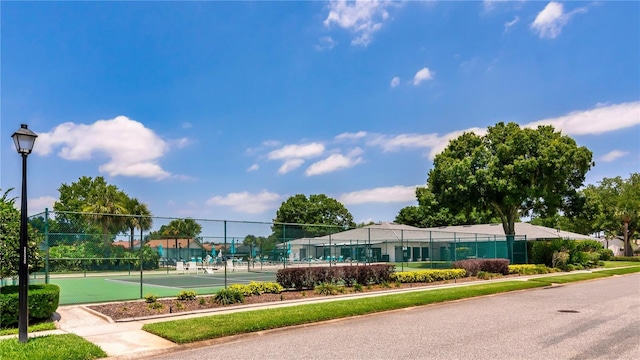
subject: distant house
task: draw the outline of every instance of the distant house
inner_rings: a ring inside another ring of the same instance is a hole
[[[624,254],[624,246],[625,248],[624,240],[623,238],[619,236],[620,237],[616,237],[609,239],[605,238],[597,239],[603,244],[604,248],[606,248],[612,250],[614,254],[614,256],[623,256]]]

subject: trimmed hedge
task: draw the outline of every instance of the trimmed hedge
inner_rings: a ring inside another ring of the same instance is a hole
[[[528,275],[539,274],[545,274],[549,273],[554,272],[554,268],[549,268],[542,264],[534,265],[536,264],[523,264],[519,265],[509,265],[509,273],[512,274]]]
[[[463,269],[436,269],[432,270],[426,270],[412,271],[398,272],[391,274],[391,280],[395,282],[406,283],[416,283],[420,282],[427,283],[438,281],[450,280],[464,277],[467,272]]]
[[[467,276],[476,276],[479,271],[484,271],[486,272],[507,275],[509,274],[509,260],[505,259],[470,259],[466,260],[462,260],[453,262],[452,267],[466,270]]]
[[[248,284],[233,284],[228,287],[228,289],[240,292],[245,296],[260,295],[267,293],[278,294],[285,290],[279,283],[271,282],[255,282],[253,281]]]
[[[30,285],[28,289],[28,308],[29,318],[38,320],[45,319],[49,319],[58,307],[60,294],[60,289],[57,285],[49,284],[39,284],[37,285]],[[18,324],[19,306],[18,285],[11,285],[9,286],[4,286],[0,288],[0,328],[12,327]]]
[[[615,256],[610,259],[612,261],[625,261],[636,262],[640,262],[640,256],[634,256],[630,257],[626,256]]]
[[[277,282],[287,289],[314,289],[318,284],[333,283],[342,283],[346,286],[351,286],[356,283],[364,285],[373,284],[378,284],[390,281],[390,277],[395,265],[380,264],[372,265],[358,266],[310,267],[279,269],[276,275]]]

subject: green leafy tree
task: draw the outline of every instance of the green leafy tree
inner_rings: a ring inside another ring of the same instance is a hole
[[[589,222],[592,226],[590,233],[602,232],[608,237],[621,236],[626,239],[625,248],[625,256],[632,256],[633,252],[630,240],[639,237],[640,203],[640,173],[633,173],[627,180],[619,176],[614,178],[605,178],[596,185],[589,185],[583,190],[584,204],[577,218],[584,222]],[[625,238],[625,220],[629,221]]]
[[[261,236],[247,235],[243,241],[243,245],[252,248],[256,249],[261,258],[263,254],[268,253],[275,249],[276,242],[274,238],[269,238]]]
[[[108,185],[104,184],[104,186],[97,186],[91,189],[87,201],[82,207],[82,212],[89,213],[90,218],[100,224],[103,236],[103,244],[106,250],[110,245],[114,235],[123,230],[126,226],[126,217],[121,216],[127,214],[126,204],[128,199],[126,194],[113,185]]]
[[[514,123],[500,123],[488,128],[486,135],[481,136],[471,133],[466,133],[451,141],[445,150],[435,157],[433,169],[429,172],[428,184],[439,204],[455,212],[466,211],[476,208],[483,210],[492,209],[500,219],[508,241],[512,242],[515,234],[515,224],[521,217],[534,211],[545,216],[555,213],[577,196],[577,189],[582,186],[587,172],[593,165],[591,152],[585,147],[578,146],[573,139],[558,132],[551,126],[540,126],[536,129],[522,128]]]
[[[295,238],[321,236],[341,231],[347,228],[355,227],[352,214],[338,201],[323,194],[311,195],[307,198],[304,194],[298,194],[291,197],[281,204],[273,221],[275,223],[272,227],[272,236],[279,241]],[[311,226],[313,225],[324,225],[322,226]]]
[[[196,239],[202,231],[202,226],[193,219],[189,218],[184,219],[174,219],[167,224],[160,227],[160,229],[150,234],[150,239],[156,239],[191,238]]]
[[[90,194],[93,188],[97,186],[106,186],[105,178],[99,177],[93,178],[85,176],[78,178],[78,181],[70,184],[63,184],[58,188],[59,194],[59,199],[53,204],[54,218],[49,220],[49,224],[50,232],[59,234],[54,237],[54,239],[50,238],[50,245],[57,243],[71,244],[80,241],[85,241],[91,237],[87,234],[101,234],[101,229],[99,225],[94,223],[87,217],[82,214],[83,209],[90,200]]]
[[[440,205],[435,196],[428,187],[417,187],[416,192],[418,206],[409,206],[400,210],[395,220],[396,223],[425,228],[432,227],[477,224],[494,222],[496,218],[491,209],[480,209],[477,207],[466,208],[453,213],[451,209]]]
[[[151,229],[153,220],[151,216],[152,215],[146,204],[142,203],[137,198],[128,198],[125,205],[126,213],[129,215],[126,219],[126,225],[129,229],[130,233],[130,249],[133,249],[134,233],[136,229],[145,231]]]
[[[20,230],[21,214],[15,207],[15,198],[9,198],[8,194],[13,189],[9,189],[0,195],[0,278],[13,278],[17,276],[20,262]],[[27,229],[28,269],[29,273],[36,271],[40,268],[41,262],[41,258],[39,250],[39,245],[42,240],[42,236],[29,223]]]

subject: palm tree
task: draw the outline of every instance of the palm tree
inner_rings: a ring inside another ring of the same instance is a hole
[[[119,228],[115,232],[122,230],[121,226],[124,222],[124,217],[120,216],[127,213],[125,205],[127,196],[114,185],[95,187],[90,193],[89,200],[86,205],[81,209],[84,213],[90,213],[90,217],[101,224],[103,236],[103,244],[106,250],[110,245],[109,229]]]
[[[127,213],[131,216],[127,217],[126,224],[130,231],[130,250],[133,250],[134,237],[134,233],[135,229],[143,230],[147,230],[151,229],[153,220],[151,217],[151,213],[146,204],[142,203],[136,198],[128,198],[125,206]]]

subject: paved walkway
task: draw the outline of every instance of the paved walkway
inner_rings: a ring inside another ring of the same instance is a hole
[[[163,338],[153,335],[142,330],[143,324],[172,320],[258,309],[291,306],[307,303],[327,302],[355,298],[360,298],[407,292],[424,291],[453,287],[459,287],[477,285],[479,282],[464,282],[423,287],[399,289],[395,289],[370,293],[360,293],[318,298],[286,301],[275,303],[244,305],[219,309],[200,311],[184,315],[174,315],[122,322],[116,322],[81,305],[62,306],[58,308],[55,317],[57,322],[58,330],[30,333],[29,337],[70,333],[78,335],[99,346],[106,352],[111,360],[137,359],[142,357],[184,349],[187,345],[178,345]],[[482,283],[520,280],[525,281],[531,278],[547,276],[553,276],[554,274],[538,275],[502,278],[480,282]],[[18,337],[16,335],[9,335],[0,338]],[[590,271],[577,271],[573,273],[586,272]]]

